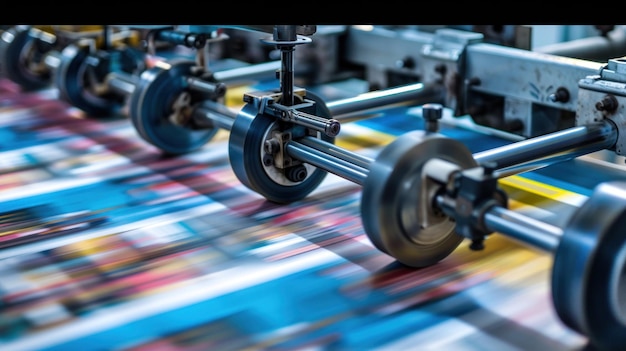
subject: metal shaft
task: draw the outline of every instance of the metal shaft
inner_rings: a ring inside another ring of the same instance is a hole
[[[549,252],[555,251],[564,232],[562,228],[541,221],[498,205],[494,205],[478,215],[476,221],[482,223],[488,232],[497,232],[521,242]],[[435,197],[435,202],[440,209],[454,217],[457,200],[442,194]]]
[[[275,77],[276,73],[281,67],[281,62],[277,60],[264,63],[254,64],[232,69],[214,72],[213,77],[218,81],[231,84],[240,81],[255,80]]]
[[[131,95],[134,91],[139,82],[139,77],[126,73],[114,71],[107,75],[107,85],[110,90],[118,94],[123,95]]]
[[[301,161],[308,163],[360,185],[363,184],[369,173],[369,166],[372,160],[344,149],[338,147],[331,143],[312,137],[307,136],[295,141],[290,141],[286,143],[285,148],[288,155]]]
[[[342,114],[354,113],[365,110],[374,108],[387,107],[394,104],[407,103],[416,99],[424,99],[429,102],[432,96],[436,95],[439,90],[431,86],[426,86],[421,83],[404,86],[365,93],[357,96],[333,101],[327,104],[333,118],[336,121],[335,113]],[[231,121],[225,124],[222,122],[229,131],[237,115],[237,112],[220,104],[208,101],[197,108],[193,118],[197,126],[205,126],[209,128],[215,127],[210,119],[217,118]],[[233,80],[242,79],[248,74],[251,76],[265,71],[270,68],[275,69],[281,63],[277,61],[266,64],[254,65],[242,68],[216,72],[213,77],[219,81],[233,79]],[[300,116],[306,115],[302,112],[296,111],[294,113]],[[259,70],[255,70],[253,66],[258,66]],[[322,129],[326,129],[326,124],[324,124]]]
[[[554,163],[572,159],[581,155],[613,146],[617,138],[617,131],[612,122],[607,121],[596,125],[576,127],[547,135],[513,143],[505,146],[473,154],[474,158],[479,164],[485,162],[495,163],[498,176],[502,177],[544,167]],[[360,185],[363,184],[369,172],[369,166],[374,161],[363,156],[345,150],[341,150],[333,144],[319,140],[312,142],[316,138],[306,137],[301,140],[287,142],[286,147],[287,153],[291,156],[325,170],[343,177]]]
[[[505,146],[474,154],[474,159],[479,163],[491,163],[496,167],[498,177],[506,176],[544,167],[554,163],[571,159],[592,152],[608,148],[614,145],[617,139],[617,130],[613,122],[604,121],[596,124],[576,127],[534,138],[510,144]],[[488,231],[498,232],[546,251],[553,252],[557,247],[563,234],[563,229],[496,205],[489,208],[478,220],[483,222]],[[443,196],[438,196],[436,200],[440,206],[454,208]]]
[[[191,48],[199,49],[204,47],[208,39],[206,34],[200,33],[190,33],[174,30],[166,29],[156,31],[155,36],[155,40],[165,41],[173,44],[182,45]]]
[[[417,83],[383,90],[364,93],[354,97],[329,102],[327,105],[333,117],[339,120],[347,118],[351,114],[382,107],[387,107],[394,104],[401,104],[414,103],[418,105],[442,100],[443,94],[442,88],[438,85],[426,85],[422,83]]]
[[[533,51],[548,54],[583,59],[597,61],[606,61],[610,59],[626,55],[626,26],[621,25],[604,35],[600,35],[562,42],[547,45],[533,49]]]
[[[306,136],[297,140],[291,140],[285,144],[285,149],[287,154],[292,157],[320,168],[354,182],[357,184],[362,185],[369,172],[369,167],[373,160],[364,156],[349,151],[336,146],[332,143],[310,136]],[[210,128],[219,127],[230,131],[238,112],[222,104],[211,101],[206,101],[196,108],[192,116],[195,126]]]
[[[235,120],[238,114],[238,112],[220,103],[211,100],[207,100],[195,108],[192,117],[193,122],[197,127],[206,128],[213,128],[218,127],[230,131]]]
[[[196,91],[223,96],[226,92],[226,84],[221,82],[217,83],[209,82],[205,80],[195,77],[187,77],[186,80],[189,87],[190,88]]]
[[[597,124],[575,127],[537,137],[532,138],[474,154],[474,158],[479,164],[490,163],[494,165],[499,177],[503,177],[541,168],[557,162],[565,161],[589,153],[609,148],[616,143],[618,134],[614,123],[606,120]]]
[[[45,55],[44,60],[45,61],[43,61],[46,68],[52,72],[54,71],[60,66],[61,62],[62,53],[58,51],[54,50],[49,52]]]
[[[492,206],[484,215],[483,221],[486,227],[491,231],[500,233],[548,252],[554,252],[556,249],[564,232],[562,228],[535,219],[517,212],[498,206]]]

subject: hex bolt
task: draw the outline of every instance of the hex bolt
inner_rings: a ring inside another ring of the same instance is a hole
[[[439,64],[437,64],[434,68],[435,72],[438,73],[443,76],[444,75],[445,75],[447,71],[447,67],[445,64],[441,63]]]
[[[286,169],[285,174],[286,178],[294,182],[301,182],[305,180],[308,174],[306,167],[303,165],[297,165]]]
[[[477,86],[481,84],[481,82],[480,78],[476,77],[469,78],[471,79],[466,80],[466,84],[469,86]]]
[[[563,87],[559,87],[555,93],[549,95],[549,97],[550,101],[554,102],[558,102],[565,103],[569,101],[570,97],[569,91]]]
[[[263,165],[268,167],[273,165],[274,163],[274,159],[272,155],[267,153],[265,153],[262,158]]]
[[[430,132],[437,132],[439,128],[438,120],[442,118],[443,110],[443,106],[440,104],[428,103],[423,105],[422,110],[422,115],[425,121],[425,131]]]
[[[412,57],[408,56],[407,57],[397,60],[395,64],[396,67],[402,69],[414,69],[416,66],[415,60]]]
[[[597,102],[595,106],[598,111],[604,111],[610,113],[614,112],[617,108],[618,106],[618,102],[616,98],[612,95],[606,95],[601,101]]]
[[[486,177],[487,176],[493,175],[498,166],[496,162],[492,161],[488,161],[488,162],[481,163],[481,165],[480,165],[483,169],[483,173]]]
[[[474,238],[476,239],[472,239],[470,244],[469,246],[470,250],[475,251],[480,251],[484,249],[485,247],[484,243],[484,239],[480,238]]]
[[[273,155],[277,153],[280,149],[280,145],[279,141],[274,138],[265,141],[264,146],[264,151],[269,154]]]

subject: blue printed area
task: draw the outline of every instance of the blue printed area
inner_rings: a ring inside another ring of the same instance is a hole
[[[291,349],[324,340],[327,348],[353,350],[382,346],[392,339],[401,338],[418,330],[431,328],[451,317],[467,314],[479,308],[478,304],[457,303],[469,300],[462,293],[444,296],[426,306],[417,305],[400,313],[386,312],[378,310],[403,296],[391,296],[382,290],[369,289],[356,296],[347,295],[344,289],[356,280],[366,278],[365,273],[347,278],[334,278],[323,275],[324,270],[336,266],[338,262],[333,262],[245,288],[171,310],[95,333],[83,338],[79,338],[47,350],[88,349],[96,343],[101,349],[111,349],[127,344],[132,340],[141,340],[145,342],[156,340],[207,324],[220,323],[229,325],[238,335],[228,342],[250,347],[267,342],[274,349]],[[422,291],[426,291],[446,281],[433,281],[405,294],[418,294]],[[229,345],[213,345],[221,349],[236,349]]]
[[[52,134],[46,135],[36,131],[30,130],[20,130],[19,128],[11,126],[2,126],[0,129],[0,152],[9,151],[32,146],[61,141],[67,138],[69,136],[62,134]]]
[[[396,107],[383,110],[385,111],[381,116],[354,122],[376,131],[396,136],[398,136],[412,130],[424,130],[424,120],[413,113],[409,113],[410,108],[404,107]],[[444,135],[463,142],[472,152],[478,152],[507,144],[511,142],[495,136],[477,133],[468,129],[457,128],[441,123],[439,132]]]
[[[135,222],[165,214],[172,213],[212,203],[213,201],[210,197],[202,196],[191,196],[178,200],[155,204],[149,202],[159,200],[160,193],[152,191],[146,191],[139,194],[130,192],[137,189],[137,184],[125,184],[124,179],[110,179],[91,184],[73,187],[52,192],[46,192],[31,196],[26,196],[16,199],[2,202],[2,212],[25,210],[40,206],[46,209],[45,213],[41,213],[41,218],[50,218],[66,214],[87,211],[85,218],[96,217],[104,220],[98,222],[98,228],[114,227]]]
[[[524,296],[515,296],[509,273],[513,268],[478,260],[472,264],[484,266],[485,276],[476,277],[464,257],[452,256],[449,264],[416,271],[390,264],[394,260],[367,243],[359,215],[359,193],[351,183],[323,189],[295,204],[281,205],[268,203],[243,187],[227,168],[226,148],[215,163],[196,163],[184,158],[167,168],[148,155],[132,160],[145,169],[139,176],[115,176],[116,168],[94,183],[61,190],[51,190],[2,202],[2,212],[31,208],[37,208],[35,216],[48,217],[82,211],[98,212],[107,221],[98,225],[111,236],[110,245],[124,254],[121,258],[106,250],[93,247],[76,252],[77,245],[66,250],[56,248],[1,260],[2,275],[15,281],[27,276],[30,284],[36,285],[42,272],[30,266],[27,258],[43,256],[57,284],[66,283],[67,295],[57,299],[55,294],[64,290],[47,291],[44,278],[41,291],[29,291],[29,284],[6,287],[12,295],[0,289],[0,312],[0,342],[27,340],[42,336],[24,314],[39,310],[38,299],[48,299],[70,316],[66,322],[80,324],[93,318],[114,317],[116,309],[129,310],[153,297],[167,302],[178,294],[205,288],[208,297],[101,328],[44,349],[59,350],[124,349],[189,333],[198,339],[206,338],[208,347],[195,349],[254,349],[267,344],[270,350],[303,349],[308,345],[320,345],[323,349],[354,350],[369,349],[477,312],[489,313],[471,294],[491,303],[495,293],[508,307]],[[587,195],[599,181],[625,178],[621,172],[580,161],[569,161],[523,175],[528,178]],[[356,122],[369,129],[395,136],[424,127],[422,118],[407,113],[408,107],[387,109],[381,116]],[[153,226],[138,229],[143,233],[115,232],[118,226],[215,203],[225,205],[217,212],[179,221],[180,232],[155,221]],[[32,145],[72,138],[65,135],[51,135],[10,125],[0,129],[3,151]],[[442,124],[441,133],[465,143],[473,153],[507,144],[511,141]],[[124,138],[101,138],[120,131],[103,128],[81,135],[123,150]],[[551,320],[547,329],[557,330],[551,345],[561,349],[580,340],[560,329],[561,325]],[[133,285],[111,292],[91,288],[114,283],[120,278],[137,278],[143,285],[135,291]],[[261,278],[275,267],[283,267],[308,255],[325,259],[312,259],[285,273]],[[504,320],[509,328],[524,329],[513,314],[482,325],[491,330]],[[158,284],[159,278],[176,283],[170,291],[154,292],[150,284]],[[513,333],[491,336],[504,343],[520,340]],[[258,90],[276,89],[277,81],[257,85]],[[528,341],[541,349],[551,349],[539,344],[536,331]],[[32,163],[33,168],[47,168],[43,159]],[[48,331],[68,325],[64,321],[49,327]],[[507,251],[502,256],[520,249],[502,244]],[[187,195],[160,202],[181,192]],[[544,311],[522,313],[526,315],[548,313]],[[74,156],[86,150],[76,147]],[[191,280],[205,283],[200,286],[192,285]],[[145,284],[146,275],[156,280]],[[85,265],[91,269],[74,273]],[[251,280],[241,282],[236,284],[243,276]],[[211,290],[227,289],[211,295]],[[498,281],[499,273],[507,278]]]

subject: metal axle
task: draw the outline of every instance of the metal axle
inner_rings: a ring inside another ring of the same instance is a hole
[[[387,107],[391,105],[405,103],[421,101],[426,101],[436,95],[438,90],[420,83],[414,84],[377,91],[364,93],[354,97],[336,100],[326,104],[334,120],[342,120],[342,117],[348,117],[352,120],[351,116],[355,113],[378,108]],[[200,127],[211,128],[215,126],[211,120],[218,119],[223,120],[217,123],[224,125],[224,129],[230,130],[233,122],[225,122],[228,120],[234,120],[237,116],[237,112],[222,105],[206,101],[196,108],[192,118],[196,126]],[[222,73],[226,72],[225,76],[229,76],[234,77],[227,71],[222,71],[214,73],[214,77],[222,77]],[[297,111],[295,113],[300,116],[305,114],[301,112]],[[322,130],[326,129],[327,125],[322,123]]]
[[[478,163],[491,162],[495,163],[498,177],[503,177],[536,169],[560,162],[572,159],[582,155],[608,148],[615,144],[617,137],[617,130],[612,122],[606,121],[595,125],[576,127],[539,137],[529,139],[486,151],[473,154],[474,158]],[[362,185],[369,172],[369,165],[375,160],[344,150],[338,152],[337,147],[330,143],[319,140],[312,142],[313,137],[306,137],[296,141],[288,141],[286,149],[290,156],[343,177],[356,183]]]

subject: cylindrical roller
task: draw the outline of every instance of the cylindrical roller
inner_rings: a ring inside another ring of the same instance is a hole
[[[39,64],[45,61],[45,55],[54,45],[56,38],[53,34],[45,32],[31,26],[20,25],[5,30],[0,37],[0,64],[2,75],[18,85],[25,91],[31,91],[40,89],[46,87],[50,84],[51,77],[51,73],[45,64]]]
[[[598,349],[614,351],[622,350],[626,344],[626,233],[626,182],[612,182],[598,185],[591,196],[572,216],[566,226],[555,254],[552,275],[552,292],[553,302],[560,318],[570,327],[589,337],[592,345]]]
[[[363,182],[362,214],[364,226],[369,237],[381,251],[386,252],[403,263],[412,266],[425,266],[433,264],[451,252],[450,247],[430,255],[411,238],[424,232],[432,232],[432,237],[446,238],[451,235],[453,227],[435,226],[438,211],[433,209],[436,199],[434,194],[440,192],[448,182],[446,174],[450,173],[452,168],[433,167],[431,160],[439,159],[461,170],[483,163],[495,168],[495,176],[502,177],[535,169],[574,158],[586,153],[597,151],[614,145],[617,135],[616,129],[612,122],[605,121],[594,125],[573,128],[539,137],[512,143],[506,146],[470,155],[471,160],[466,159],[468,154],[467,147],[449,138],[440,138],[438,133],[429,133],[422,131],[413,131],[396,139],[382,151],[372,163],[366,179],[356,179]],[[411,201],[406,201],[407,193],[415,198]],[[422,151],[431,144],[439,147]],[[398,174],[398,169],[411,175]],[[324,162],[331,163],[328,157]],[[400,150],[393,153],[388,150]],[[404,163],[413,162],[410,166]]]
[[[369,170],[354,163],[349,161],[349,159],[342,158],[335,154],[329,154],[330,147],[325,145],[331,143],[313,143],[312,140],[318,140],[315,138],[309,137],[305,137],[297,141],[290,141],[286,143],[286,151],[290,156],[300,160],[304,160],[308,163],[360,185],[362,185],[368,174]],[[348,153],[344,151],[342,154],[347,155]]]
[[[130,118],[139,135],[145,140],[166,153],[173,154],[181,154],[191,152],[205,145],[218,132],[217,128],[211,127],[199,128],[190,128],[191,121],[184,121],[179,119],[186,118],[192,119],[194,114],[186,108],[192,109],[192,105],[196,102],[209,100],[204,91],[195,91],[189,87],[185,78],[192,75],[195,62],[183,60],[173,62],[167,65],[156,66],[143,72],[140,77],[140,82],[131,96],[129,103],[129,112]]]
[[[279,203],[287,203],[296,201],[305,197],[319,185],[326,175],[326,171],[315,167],[306,162],[302,163],[289,159],[283,159],[280,166],[276,164],[277,160],[267,149],[266,145],[275,139],[277,135],[296,140],[306,135],[293,135],[293,133],[306,133],[306,129],[302,127],[290,129],[292,123],[286,123],[271,115],[260,113],[257,104],[246,104],[242,110],[237,116],[230,132],[229,143],[229,158],[235,174],[244,185],[271,201]],[[305,97],[317,103],[306,108],[303,112],[326,118],[330,117],[330,113],[319,97],[309,92]],[[317,137],[331,144],[335,139],[319,132]]]
[[[386,89],[381,91],[365,93],[355,97],[337,100],[331,102],[326,105],[331,114],[334,111],[341,114],[352,113],[358,113],[359,108],[367,109],[387,107],[394,104],[406,103],[420,96],[425,98],[431,94],[421,95],[425,91],[422,84],[413,84],[402,87]],[[196,127],[201,128],[212,128],[217,125],[213,122],[217,122],[219,127],[228,130],[232,127],[232,124],[237,116],[237,112],[232,109],[207,101],[208,103],[197,106],[192,118]],[[326,121],[331,120],[302,112],[294,111],[295,116],[314,116],[319,123],[313,127],[321,131],[326,131],[329,125]],[[215,72],[212,77],[221,79],[223,73],[225,77],[231,77],[233,80],[237,71],[241,78],[249,71],[237,69]],[[315,144],[322,150],[333,150],[336,154],[337,148],[332,143],[322,144]],[[361,155],[351,154],[350,160],[360,160],[355,164],[359,166],[358,162],[369,164],[372,160],[364,160]],[[305,138],[311,143],[315,143],[311,138]],[[334,106],[334,110],[327,106]],[[330,133],[334,136],[338,133]],[[307,127],[312,127],[309,123]],[[312,95],[309,91],[308,96]],[[342,151],[343,154],[348,151]],[[294,148],[293,144],[290,149]],[[334,115],[332,120],[335,120]]]
[[[554,261],[552,273],[552,299],[559,317],[571,328],[584,335],[588,336],[592,345],[600,350],[623,350],[626,340],[626,182],[601,183],[597,186],[589,199],[573,213],[565,227],[561,228],[535,219],[499,206],[493,206],[486,210],[481,220],[489,231],[497,232],[529,245],[554,253]]]
[[[263,63],[253,64],[221,71],[214,72],[213,76],[216,81],[223,82],[229,84],[247,80],[255,80],[275,77],[276,73],[280,68],[280,60]]]
[[[328,102],[327,105],[333,117],[341,121],[350,117],[353,113],[357,112],[361,113],[370,110],[382,107],[388,107],[397,104],[402,104],[413,103],[417,105],[434,102],[442,101],[443,97],[443,88],[439,85],[426,85],[422,83],[416,83],[398,87],[364,93],[354,97]]]
[[[623,57],[626,53],[626,25],[615,26],[615,28],[604,35],[600,35],[578,39],[541,46],[533,49],[533,51],[543,53],[580,59],[589,60],[600,61],[604,62],[617,57]]]
[[[364,228],[372,243],[381,251],[395,258],[400,262],[409,266],[420,267],[428,266],[438,262],[455,250],[463,239],[455,233],[455,223],[448,217],[437,212],[432,204],[437,187],[432,186],[423,178],[423,170],[426,163],[435,156],[457,165],[461,168],[471,168],[477,165],[469,150],[459,141],[446,138],[436,133],[430,133],[423,131],[413,131],[400,136],[382,150],[371,165],[369,173],[363,185],[361,204],[361,216]]]
[[[485,151],[475,153],[474,157],[479,164],[489,163],[494,164],[501,176],[510,175],[541,168],[554,163],[567,160],[596,151],[610,148],[615,145],[618,136],[617,129],[613,122],[609,120],[605,120],[596,124],[574,127],[560,131],[528,139]]]
[[[161,29],[154,32],[155,40],[168,42],[173,44],[186,46],[186,47],[198,49],[202,48],[205,46],[208,39],[206,34],[202,33],[190,33],[184,32],[168,29]]]
[[[129,48],[108,52],[103,56],[94,55],[88,46],[69,45],[61,51],[59,66],[54,71],[54,82],[59,91],[60,98],[94,117],[107,117],[119,113],[123,106],[129,93],[133,93],[136,81],[128,76],[137,73],[145,69],[144,54]],[[115,60],[116,66],[120,67],[120,71],[112,72],[102,72],[102,68],[111,66],[109,60]]]
[[[135,88],[138,84],[139,80],[138,76],[120,72],[112,72],[107,75],[106,85],[107,84],[109,89],[117,94],[125,96],[130,96],[134,92]]]

